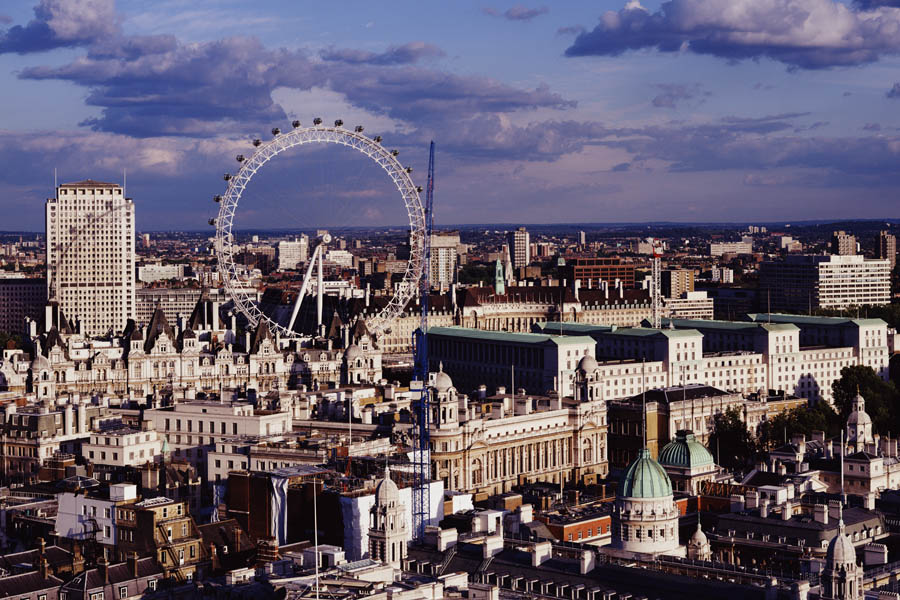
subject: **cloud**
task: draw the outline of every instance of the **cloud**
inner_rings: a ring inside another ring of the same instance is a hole
[[[854,5],[863,10],[869,10],[880,7],[900,7],[900,0],[854,0]]]
[[[549,12],[549,8],[545,6],[534,8],[528,8],[520,4],[517,4],[502,13],[497,9],[489,7],[483,8],[482,12],[488,16],[501,17],[511,21],[529,21],[537,17]]]
[[[628,162],[624,162],[615,165],[611,169],[612,172],[625,172],[629,171],[632,165]]]
[[[12,23],[13,19],[9,16],[4,14],[0,14],[0,24],[8,24]]]
[[[868,131],[872,131],[876,132],[881,131],[882,127],[879,123],[866,123],[862,128],[863,130]]]
[[[367,51],[354,49],[330,49],[319,54],[322,59],[328,61],[337,61],[352,64],[393,65],[411,64],[427,58],[436,58],[445,56],[445,52],[435,45],[420,41],[416,41],[399,46],[392,46],[380,54]]]
[[[630,0],[622,10],[605,12],[596,28],[579,35],[565,52],[566,56],[617,56],[629,51],[652,49],[662,52],[688,52],[711,55],[731,60],[770,58],[795,68],[811,69],[858,65],[873,62],[883,56],[900,53],[900,11],[885,6],[859,12],[836,0],[668,0],[658,11],[651,13],[636,0]]]
[[[7,53],[23,54],[44,51],[64,47],[86,46],[106,37],[119,35],[119,20],[115,12],[113,0],[42,0],[34,9],[35,17],[24,26],[16,25],[0,33],[0,54]],[[9,23],[8,16],[0,22]]]
[[[657,84],[656,87],[662,92],[652,99],[652,106],[659,108],[676,108],[678,103],[695,99],[699,99],[699,104],[706,100],[704,99],[712,95],[710,91],[704,91],[699,83],[692,84]]]
[[[886,92],[886,97],[894,99],[900,98],[900,83],[895,83],[891,89]]]

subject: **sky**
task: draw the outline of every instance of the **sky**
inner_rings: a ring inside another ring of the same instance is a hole
[[[612,0],[547,3],[368,1],[323,2],[202,0],[42,0],[0,4],[0,207],[0,230],[42,230],[44,200],[53,195],[54,169],[60,182],[88,179],[122,182],[127,171],[127,194],[135,199],[138,230],[202,230],[217,209],[211,198],[225,190],[224,173],[238,170],[235,155],[253,153],[253,138],[271,139],[271,128],[288,129],[295,118],[308,127],[314,118],[364,126],[366,135],[380,135],[424,186],[429,141],[436,143],[435,224],[678,221],[744,222],[899,217],[900,205],[900,0]],[[275,158],[253,179],[239,206],[234,227],[403,224],[403,203],[382,170],[348,149],[304,147]]]

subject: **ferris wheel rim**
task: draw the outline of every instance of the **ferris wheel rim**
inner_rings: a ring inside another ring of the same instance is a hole
[[[215,220],[216,232],[214,246],[219,274],[228,295],[234,302],[236,310],[245,315],[251,325],[255,327],[263,320],[268,322],[270,329],[287,338],[303,337],[300,333],[288,329],[262,312],[241,283],[234,260],[235,251],[233,229],[236,209],[246,187],[263,166],[281,153],[298,146],[310,144],[332,144],[346,146],[366,156],[387,173],[401,197],[407,213],[410,230],[410,254],[402,280],[387,305],[372,318],[367,320],[367,328],[374,333],[383,333],[395,319],[399,317],[413,297],[425,270],[425,211],[420,198],[418,189],[414,184],[407,169],[396,159],[396,153],[385,149],[379,139],[371,139],[361,134],[361,127],[352,132],[337,125],[333,127],[317,125],[313,127],[298,127],[283,133],[277,132],[272,140],[262,143],[254,142],[255,150],[248,158],[238,157],[242,165],[235,175],[226,175],[227,186],[225,194],[221,197],[219,211]]]

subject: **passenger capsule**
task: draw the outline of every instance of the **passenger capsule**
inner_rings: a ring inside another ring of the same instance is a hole
[[[213,219],[209,219],[208,223],[210,224],[208,225],[214,226],[216,222],[216,219],[212,218]]]
[[[395,157],[399,155],[399,151],[395,149],[393,150],[391,150],[390,154]]]
[[[364,129],[363,126],[357,125],[354,130],[355,130],[355,132],[359,133],[363,132]]]
[[[413,169],[413,168],[408,166],[408,167],[405,168],[406,173],[412,173]]]
[[[423,187],[421,186],[416,186],[416,190],[419,194],[420,193],[423,191]]]
[[[239,163],[244,161],[245,159],[244,155],[240,154],[236,156],[236,159]]]
[[[261,145],[261,140],[259,139],[254,139],[252,143],[253,143],[253,145],[257,147]]]
[[[334,121],[334,126],[337,127],[342,127],[343,125],[343,121],[340,119],[338,119]]]
[[[375,142],[380,144],[382,141],[382,136],[378,135],[380,136],[375,136],[373,139]]]
[[[231,180],[232,176],[230,173],[226,173],[223,177],[225,181],[229,181]]]
[[[221,195],[218,195],[214,196],[214,201],[217,203],[221,202],[222,198],[222,196]]]
[[[298,128],[301,126],[301,122],[298,120],[293,120],[292,123],[293,128]]]
[[[322,119],[317,117],[318,118],[314,118],[313,123],[316,126],[321,125],[322,121]]]
[[[272,135],[275,136],[279,135],[281,133],[280,129],[276,127],[271,130]]]

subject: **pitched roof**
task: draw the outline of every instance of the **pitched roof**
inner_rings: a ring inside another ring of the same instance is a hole
[[[262,343],[267,340],[273,341],[273,337],[270,330],[267,319],[260,319],[260,322],[254,332],[251,346],[250,353],[254,354],[258,352]]]
[[[0,597],[12,597],[29,594],[37,591],[46,590],[59,587],[64,582],[60,579],[52,575],[44,579],[38,570],[29,572],[0,578]]]
[[[158,338],[164,333],[170,340],[174,342],[176,337],[173,329],[168,322],[164,312],[158,304],[152,315],[149,323],[147,327],[146,340],[144,346],[145,352],[149,352],[154,346]]]
[[[98,567],[86,571],[62,587],[79,590],[91,590],[104,587],[106,583]],[[108,566],[109,576],[109,584],[116,584],[136,579],[127,561]],[[159,567],[154,557],[137,558],[137,578],[144,578],[163,574],[163,570]]]

